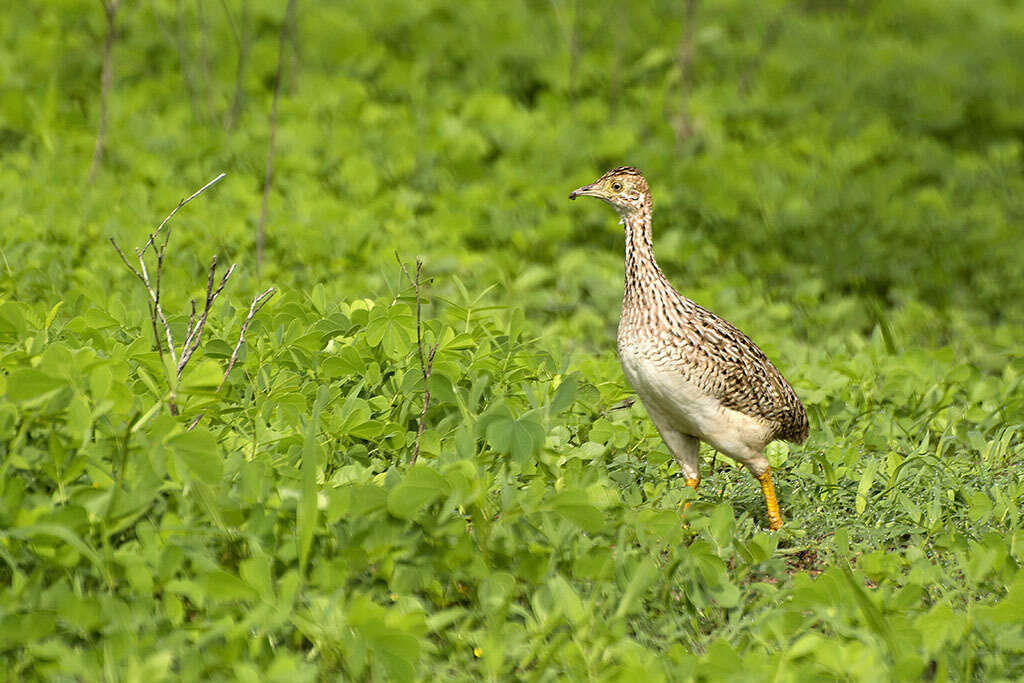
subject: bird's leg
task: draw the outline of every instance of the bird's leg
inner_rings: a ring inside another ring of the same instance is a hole
[[[699,478],[691,478],[687,477],[685,480],[685,486],[692,488],[696,492],[699,486],[700,480]],[[693,501],[689,501],[684,504],[683,509],[684,511],[688,509]]]
[[[777,499],[770,468],[766,468],[762,474],[756,476],[761,485],[767,508],[770,530],[776,531],[782,527],[783,523],[780,510]]]
[[[695,437],[678,432],[670,428],[662,428],[658,420],[654,424],[659,428],[659,432],[679,466],[684,478],[685,485],[696,491],[700,482],[699,453],[699,440]],[[689,501],[683,506],[685,511],[690,505]]]

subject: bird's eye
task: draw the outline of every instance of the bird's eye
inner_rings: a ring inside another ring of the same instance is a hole
[[[619,182],[614,182],[611,187],[615,191],[620,191],[622,188],[622,184]]]

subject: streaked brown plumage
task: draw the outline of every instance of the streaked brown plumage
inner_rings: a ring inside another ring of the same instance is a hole
[[[764,448],[770,441],[781,439],[801,443],[808,435],[807,413],[793,389],[757,345],[733,325],[677,292],[669,283],[654,258],[651,232],[652,199],[646,180],[636,168],[620,167],[608,172],[592,184],[574,190],[569,197],[592,196],[604,200],[620,213],[625,230],[625,286],[618,332],[618,350],[623,369],[686,477],[687,484],[695,488],[699,483],[698,446],[701,439],[746,466],[761,483],[768,506],[770,527],[777,530],[782,524]]]

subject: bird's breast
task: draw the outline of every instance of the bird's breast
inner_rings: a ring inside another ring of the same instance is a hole
[[[687,379],[684,373],[677,366],[678,360],[670,358],[661,346],[651,341],[631,340],[620,335],[618,347],[620,362],[626,377],[648,412],[661,418],[661,422],[680,432],[698,437],[717,447],[726,446],[738,439],[745,443],[762,445],[767,442],[767,427],[762,421],[725,407],[719,399]]]
[[[720,402],[685,379],[667,355],[659,353],[657,349],[641,343],[619,343],[620,362],[627,380],[646,407],[670,418],[680,431],[699,435],[702,425],[720,410]]]

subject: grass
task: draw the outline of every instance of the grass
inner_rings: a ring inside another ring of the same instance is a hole
[[[0,34],[0,454],[0,669],[9,680],[627,679],[674,680],[1015,680],[1024,675],[1024,365],[1019,350],[1024,331],[1022,85],[1024,12],[1003,3],[699,3],[685,82],[676,61],[684,14],[674,5],[468,4],[299,5],[280,96],[263,270],[254,261],[284,2],[126,4],[119,10],[105,149],[93,183],[87,183],[98,121],[105,15],[93,2],[12,8],[12,30]],[[809,441],[769,449],[786,527],[768,535],[757,482],[708,449],[700,494],[692,494],[623,377],[613,347],[621,287],[622,230],[601,207],[569,205],[566,192],[625,162],[643,168],[655,191],[655,247],[666,274],[684,293],[748,331],[794,384],[812,419]],[[204,339],[179,381],[154,346],[145,293],[108,244],[140,245],[173,206],[223,170],[228,176],[177,213],[162,275],[162,301],[179,344],[189,326],[190,298],[204,296],[211,258],[239,265],[210,314]],[[425,393],[416,337],[436,349],[418,462],[411,464]],[[278,293],[254,316],[234,367],[218,390],[255,294],[273,285]],[[417,331],[416,294],[394,256],[410,264],[422,256],[422,327]],[[684,101],[693,133],[679,140],[673,124]],[[232,115],[241,53],[240,111]]]

